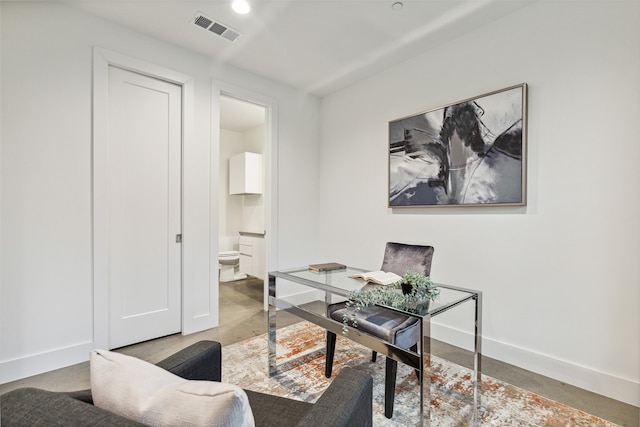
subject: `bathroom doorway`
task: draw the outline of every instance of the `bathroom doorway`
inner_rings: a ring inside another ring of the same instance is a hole
[[[266,207],[268,200],[267,172],[268,110],[265,106],[227,94],[220,94],[219,212],[218,239],[220,271],[219,282],[219,326],[223,328],[227,322],[236,324],[240,320],[261,325],[264,314],[265,282],[267,269],[266,218]]]

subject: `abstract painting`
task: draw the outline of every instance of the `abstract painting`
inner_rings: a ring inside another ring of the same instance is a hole
[[[389,207],[462,206],[526,206],[526,95],[527,87],[524,83],[442,107],[389,122]]]

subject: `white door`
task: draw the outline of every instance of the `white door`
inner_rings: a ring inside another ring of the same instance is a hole
[[[108,143],[109,287],[110,300],[109,347],[115,348],[175,333],[181,332],[181,245],[175,237],[181,233],[181,181],[182,87],[171,83],[110,66],[109,70]]]

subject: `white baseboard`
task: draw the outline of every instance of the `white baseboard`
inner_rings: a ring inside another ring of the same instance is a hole
[[[0,362],[0,384],[6,383],[57,369],[84,362],[89,360],[90,353],[94,348],[94,344],[92,340],[74,345],[37,354],[23,357],[17,359]]]
[[[634,406],[640,406],[640,383],[559,359],[492,339],[484,336],[482,342],[482,354],[492,358],[572,385]],[[432,336],[436,339],[467,350],[473,351],[473,335],[469,332],[432,322]]]

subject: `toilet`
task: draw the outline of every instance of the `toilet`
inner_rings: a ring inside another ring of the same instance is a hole
[[[242,279],[246,278],[246,275],[241,273],[236,273],[236,268],[239,267],[239,263],[240,253],[237,251],[221,251],[218,256],[220,267],[220,276],[219,278],[220,282],[228,282]]]

